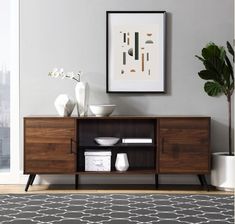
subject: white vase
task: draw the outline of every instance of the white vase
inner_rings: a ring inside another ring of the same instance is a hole
[[[129,165],[128,158],[126,153],[118,153],[116,158],[115,167],[117,171],[122,171],[120,172],[127,171],[129,167]]]
[[[229,153],[224,153],[226,152],[222,153],[213,153],[212,156],[212,161],[211,180],[211,184],[217,188],[217,189],[227,191],[234,191],[235,189],[235,177],[234,173],[235,169],[235,156],[231,156],[227,155]]]
[[[61,95],[57,96],[56,100],[54,102],[55,107],[59,115],[63,117],[66,117],[71,115],[75,106],[75,103],[68,95],[64,94],[59,94]]]
[[[78,117],[79,116],[86,116],[88,112],[88,105],[89,91],[89,87],[87,82],[78,82],[76,85],[75,90],[75,94],[77,102]]]

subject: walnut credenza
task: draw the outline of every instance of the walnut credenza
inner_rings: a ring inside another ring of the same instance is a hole
[[[29,186],[33,184],[34,179],[37,174],[75,174],[75,186],[78,187],[78,176],[82,174],[116,175],[149,174],[155,175],[155,183],[157,188],[159,174],[193,174],[198,175],[201,185],[207,186],[206,180],[204,175],[210,173],[210,117],[166,117],[144,116],[113,116],[109,117],[24,117],[24,174],[29,174],[29,176],[25,191],[27,191]],[[88,149],[99,150],[103,150],[107,149],[112,151],[111,164],[111,172],[85,172],[85,164],[84,151]],[[154,141],[150,144],[129,144],[119,143],[113,146],[103,146],[97,145],[94,141],[94,137],[104,137],[109,136],[123,138],[150,138]],[[116,171],[114,166],[117,153],[122,152],[127,153],[130,166],[126,172],[120,172]]]

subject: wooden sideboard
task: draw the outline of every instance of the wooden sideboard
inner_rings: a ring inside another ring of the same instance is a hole
[[[204,175],[210,173],[210,117],[166,117],[144,116],[113,116],[109,117],[24,117],[24,174],[30,174],[26,186],[25,191],[27,191],[29,186],[33,184],[34,179],[37,174],[75,174],[75,186],[78,187],[78,176],[82,174],[124,175],[133,174],[150,174],[155,175],[156,188],[158,185],[158,174],[193,174],[198,175],[201,185],[207,186],[206,180]],[[85,162],[84,151],[88,149],[99,150],[108,149],[112,151],[111,164],[111,172],[85,172]],[[129,144],[119,143],[113,146],[103,146],[97,145],[94,141],[94,137],[103,137],[108,136],[123,138],[150,138],[154,141],[150,144]],[[127,153],[130,166],[128,170],[124,172],[120,172],[116,171],[114,166],[117,153],[122,152]]]

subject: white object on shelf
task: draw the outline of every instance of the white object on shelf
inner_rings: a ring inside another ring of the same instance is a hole
[[[117,171],[121,171],[122,172],[127,171],[129,167],[129,163],[127,155],[127,153],[118,153],[116,158],[115,167]]]
[[[85,171],[111,171],[111,151],[87,151],[84,153],[85,157]]]
[[[55,107],[59,115],[64,117],[69,116],[71,115],[75,106],[75,103],[68,95],[64,94],[59,94],[61,95],[57,96],[56,100],[54,102]]]
[[[93,114],[98,117],[107,116],[111,115],[116,106],[117,105],[90,105],[90,109]]]
[[[105,146],[111,146],[116,144],[119,140],[119,138],[113,137],[98,137],[94,139],[96,142],[97,143],[100,145]]]
[[[152,139],[150,138],[123,138],[122,141],[122,143],[152,143]]]
[[[76,85],[75,89],[75,93],[77,101],[77,104],[78,116],[86,116],[88,112],[88,108],[89,92],[89,87],[87,82],[78,82]]]

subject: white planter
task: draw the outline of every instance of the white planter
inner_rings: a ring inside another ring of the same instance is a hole
[[[88,104],[89,92],[89,88],[88,83],[84,82],[79,82],[76,84],[75,91],[75,95],[77,100],[77,104],[78,116],[86,116],[88,112]]]
[[[228,153],[222,152],[218,153],[213,153],[212,156],[212,163],[211,180],[211,184],[217,188],[217,189],[227,191],[233,191],[235,188],[235,174],[234,176],[235,168],[235,156],[231,156],[225,155]]]
[[[128,157],[127,159],[127,154],[125,153],[118,153],[116,158],[115,167],[117,171],[119,171],[123,172],[128,170],[129,166]]]

